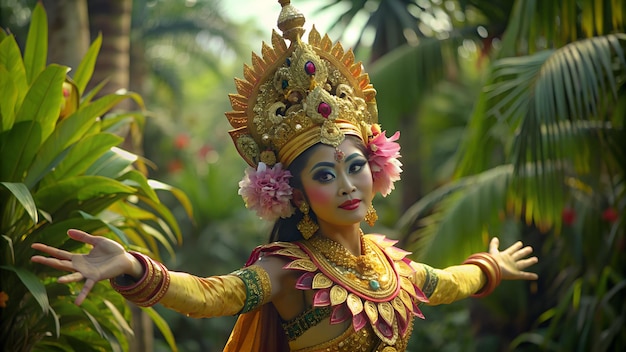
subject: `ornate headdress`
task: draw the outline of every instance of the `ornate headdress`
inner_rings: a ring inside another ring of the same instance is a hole
[[[399,178],[398,145],[394,142],[398,136],[387,139],[376,124],[378,116],[374,89],[360,62],[356,62],[352,50],[345,51],[339,42],[333,44],[327,35],[321,36],[314,26],[310,32],[307,44],[303,40],[305,17],[291,5],[289,0],[278,0],[282,7],[277,26],[283,33],[282,37],[274,30],[271,39],[272,47],[263,42],[262,56],[252,53],[252,66],[244,65],[244,79],[234,78],[238,94],[229,94],[233,111],[227,112],[226,116],[233,129],[229,132],[240,155],[253,169],[247,171],[240,190],[248,207],[256,208],[259,215],[267,219],[290,216],[293,211],[290,204],[285,203],[291,196],[291,191],[280,184],[267,185],[277,177],[286,182],[291,175],[285,169],[303,152],[319,142],[336,148],[348,134],[358,137],[367,145],[375,139],[394,144],[391,149],[374,145],[374,152],[392,153],[393,161],[386,158],[377,170],[381,172],[388,168],[383,163],[390,163],[396,168],[394,176],[387,180],[387,189],[379,189],[384,196],[393,188],[392,182]],[[263,200],[263,195],[253,188],[268,188],[270,199]],[[274,174],[268,177],[264,174],[271,170]],[[376,180],[376,164],[372,168]],[[289,47],[284,39],[291,41]],[[275,214],[269,216],[267,210]]]

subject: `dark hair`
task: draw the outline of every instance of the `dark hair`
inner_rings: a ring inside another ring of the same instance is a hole
[[[297,228],[297,224],[302,220],[303,214],[297,209],[293,215],[288,218],[279,218],[274,224],[270,233],[269,243],[278,241],[287,242],[292,242],[304,239]],[[301,174],[310,158],[314,147],[322,143],[317,143],[298,156],[290,165],[288,169],[293,176],[290,180],[290,187],[301,190],[306,200],[306,195],[302,185]],[[355,144],[360,150],[367,158],[367,149],[360,139],[354,136],[346,136],[355,140]],[[317,222],[317,218],[313,211],[309,211],[309,215],[313,221]]]

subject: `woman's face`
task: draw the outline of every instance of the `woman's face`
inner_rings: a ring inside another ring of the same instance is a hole
[[[358,148],[352,138],[347,138],[336,148],[321,144],[314,146],[311,155],[303,168],[301,176],[302,186],[307,197],[311,208],[316,215],[319,225],[341,226],[352,225],[362,221],[373,198],[372,181],[372,176],[367,159],[360,148]]]

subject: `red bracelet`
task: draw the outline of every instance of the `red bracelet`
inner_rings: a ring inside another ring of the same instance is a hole
[[[465,264],[472,264],[478,266],[485,275],[487,279],[487,283],[472,296],[475,297],[484,297],[492,293],[501,281],[502,275],[500,267],[497,263],[493,256],[485,252],[472,254],[469,258],[462,263]]]

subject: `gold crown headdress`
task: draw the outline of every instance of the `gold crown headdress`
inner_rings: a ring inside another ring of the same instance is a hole
[[[336,147],[342,142],[346,135],[356,135],[366,143],[370,130],[369,126],[377,122],[376,92],[370,83],[368,74],[363,71],[361,62],[356,62],[352,50],[345,51],[339,42],[333,44],[327,35],[321,37],[314,26],[309,34],[308,43],[302,41],[305,19],[303,15],[291,5],[289,0],[278,0],[282,7],[277,26],[283,33],[284,40],[274,29],[272,34],[271,47],[264,42],[262,46],[262,57],[252,52],[252,66],[244,65],[244,79],[234,78],[238,94],[229,94],[233,111],[225,113],[233,129],[229,132],[237,149],[247,163],[256,168],[260,161],[270,166],[280,162],[286,167],[302,152],[319,142]],[[290,40],[289,47],[284,39]]]

